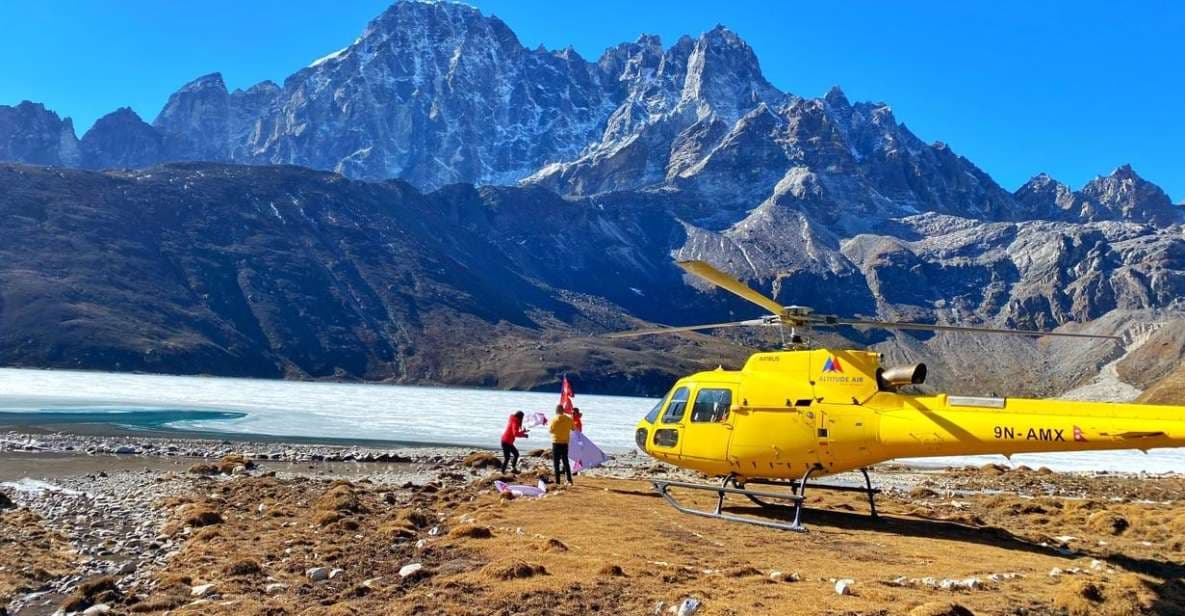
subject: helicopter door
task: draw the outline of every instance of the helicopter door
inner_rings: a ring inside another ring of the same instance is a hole
[[[838,472],[862,467],[874,461],[869,450],[870,442],[875,438],[866,427],[870,413],[862,407],[851,405],[818,405],[815,409],[817,420],[817,433],[819,457],[822,464],[831,472]]]
[[[695,395],[690,414],[683,436],[682,457],[711,462],[727,463],[727,452],[732,433],[732,419],[729,414],[733,398],[732,390],[725,386],[704,385],[699,388]]]

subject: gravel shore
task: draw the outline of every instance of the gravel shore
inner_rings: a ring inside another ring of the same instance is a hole
[[[299,443],[239,442],[189,438],[10,433],[0,434],[0,555],[0,598],[0,614],[31,616],[167,611],[181,608],[180,613],[339,613],[260,605],[314,592],[323,606],[356,600],[372,591],[333,586],[335,570],[362,584],[369,560],[347,557],[350,542],[393,553],[370,558],[428,568],[385,590],[391,597],[420,597],[407,580],[473,567],[484,558],[494,567],[507,556],[477,549],[488,530],[471,530],[475,521],[522,517],[507,510],[489,486],[499,475],[493,452],[456,447],[390,448]],[[1122,563],[1141,562],[1144,571],[1178,571],[1177,555],[1185,545],[1157,543],[1154,527],[1185,522],[1176,501],[1185,483],[1180,476],[1153,477],[1112,473],[1062,473],[991,466],[942,470],[883,465],[874,475],[889,509],[900,515],[985,528],[988,545],[1010,524],[1022,523],[1006,535],[1030,533],[1025,550],[1044,550],[1057,559],[1124,550]],[[705,573],[751,557],[754,546],[787,540],[783,533],[724,525],[679,514],[654,500],[644,478],[698,478],[630,452],[578,477],[576,490],[555,493],[577,510],[595,512],[615,507],[608,517],[591,513],[574,526],[547,524],[566,515],[555,504],[535,506],[542,512],[491,532],[565,535],[562,542],[586,546],[624,542],[617,550],[636,550],[628,536],[578,534],[581,526],[616,520],[626,528],[651,525],[659,540],[647,549],[662,552],[690,540],[716,551],[727,545],[711,537],[724,528],[751,547],[699,565]],[[1039,581],[1032,569],[1047,561],[1032,557],[1025,583],[1014,577],[1006,554],[980,553],[982,576],[964,575],[952,564],[932,575],[903,571],[879,584],[927,594],[951,579],[981,593],[981,586],[1014,587]],[[619,579],[628,585],[598,601],[627,610],[664,592],[638,580]],[[853,532],[869,534],[881,550],[900,550],[901,539],[860,523],[842,522],[842,535],[821,534],[827,547]],[[550,466],[542,450],[524,453],[522,482],[531,483]],[[811,502],[862,518],[864,502],[815,496]],[[218,567],[276,570],[253,587]],[[477,539],[454,536],[435,553],[419,548],[459,524]],[[548,565],[553,575],[572,576],[581,567],[554,555]],[[392,531],[410,512],[442,522]],[[457,584],[486,583],[459,572],[460,578],[422,596],[427,600]],[[1090,571],[1090,559],[1050,568],[1074,573]],[[436,613],[466,613],[464,593]],[[936,526],[936,541],[963,541],[962,535]],[[303,542],[325,542],[336,536],[331,546],[296,552]],[[556,600],[578,611],[588,606],[559,594]],[[233,529],[235,538],[223,537],[225,554],[208,546]],[[815,546],[799,556],[827,559]],[[844,576],[872,575],[855,564]],[[861,480],[857,475],[827,479],[842,484]],[[203,514],[217,520],[215,528],[203,528]],[[381,542],[393,531],[397,539],[385,549]],[[1096,565],[1100,576],[1118,566]],[[207,580],[229,576],[220,588]],[[694,583],[685,571],[672,578]],[[1081,538],[1092,533],[1101,537],[1092,543]],[[339,504],[319,511],[326,499]],[[761,558],[782,558],[776,550]],[[625,560],[627,568],[647,565]]]
[[[241,476],[361,480],[387,486],[423,485],[428,483],[461,484],[478,473],[461,462],[475,449],[458,447],[411,447],[391,449],[366,446],[237,441],[184,438],[80,435],[63,433],[33,434],[11,431],[0,436],[0,498],[6,497],[15,506],[35,513],[46,528],[65,537],[74,553],[76,566],[66,574],[42,580],[34,564],[24,567],[36,583],[6,598],[0,595],[0,614],[31,616],[59,613],[57,606],[85,580],[112,575],[121,591],[144,583],[178,552],[179,540],[159,533],[165,522],[165,511],[159,505],[171,497],[207,490],[211,481],[229,481]],[[649,460],[637,454],[625,454],[596,472],[602,476],[628,476],[650,466]],[[248,464],[232,466],[228,473],[197,471],[205,461],[217,461],[240,455]]]

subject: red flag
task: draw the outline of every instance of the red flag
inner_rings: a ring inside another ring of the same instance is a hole
[[[573,406],[572,398],[574,398],[574,394],[566,376],[563,377],[560,400],[560,404],[566,413],[571,413],[574,405]]]

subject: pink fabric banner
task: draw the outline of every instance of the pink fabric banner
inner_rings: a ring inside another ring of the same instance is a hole
[[[599,466],[608,460],[608,456],[587,437],[583,433],[572,431],[570,439],[568,457],[572,464],[572,470],[577,472]]]

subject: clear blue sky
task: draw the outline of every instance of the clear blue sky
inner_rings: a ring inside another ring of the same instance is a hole
[[[476,0],[473,4],[502,18],[527,46],[574,47],[587,58],[596,58],[605,47],[647,33],[659,34],[668,45],[681,34],[698,34],[721,22],[754,46],[768,79],[778,87],[802,96],[819,96],[838,83],[853,100],[882,100],[922,139],[945,141],[1011,190],[1043,170],[1074,187],[1127,161],[1180,202],[1185,194],[1185,2],[1145,1],[1132,3],[1012,1],[996,2],[731,2],[620,0],[565,2],[550,0]],[[0,57],[7,59],[0,83],[0,104],[34,99],[75,120],[80,133],[100,116],[120,106],[131,106],[150,122],[173,90],[200,74],[220,71],[232,89],[267,79],[278,81],[309,62],[354,40],[367,21],[388,6],[384,0],[355,0],[333,4],[300,0],[204,0],[200,3],[165,0],[8,0],[0,3]]]

